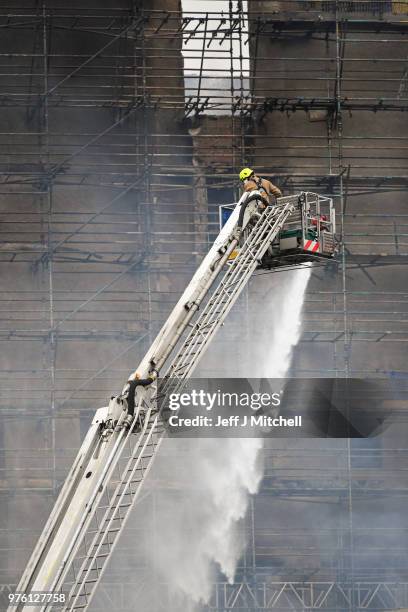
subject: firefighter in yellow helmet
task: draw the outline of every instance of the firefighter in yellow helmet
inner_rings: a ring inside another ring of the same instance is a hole
[[[270,182],[269,180],[258,177],[252,169],[248,168],[245,168],[240,171],[239,177],[241,181],[245,192],[259,190],[260,192],[269,203],[270,205],[272,202],[272,195],[276,198],[281,197],[282,193],[280,189]]]

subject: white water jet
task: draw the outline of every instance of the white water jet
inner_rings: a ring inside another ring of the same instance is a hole
[[[177,602],[178,609],[193,610],[200,603],[208,603],[217,572],[221,571],[229,582],[233,582],[236,568],[246,546],[240,523],[245,516],[251,494],[255,494],[262,480],[263,470],[261,458],[262,439],[166,439],[153,468],[152,477],[163,483],[176,482],[175,490],[158,488],[156,495],[155,546],[146,547],[145,552],[159,580],[168,583],[173,605]],[[277,378],[284,377],[290,365],[292,350],[298,341],[301,323],[301,313],[305,292],[310,275],[310,269],[289,271],[273,277],[272,294],[269,279],[256,279],[255,283],[262,283],[262,289],[268,293],[252,308],[258,320],[252,321],[251,327],[257,328],[257,346],[251,347],[257,374],[247,372],[249,376]],[[230,371],[222,375],[234,375],[236,363],[232,358]],[[208,355],[212,361],[217,358],[212,347]]]
[[[307,286],[311,273],[311,267],[304,268],[291,270],[283,274],[278,287],[278,291],[275,291],[273,297],[270,297],[266,306],[268,316],[263,318],[263,333],[268,339],[266,350],[262,347],[263,352],[258,377],[284,378],[290,365],[293,347],[298,343],[301,329],[301,315]]]

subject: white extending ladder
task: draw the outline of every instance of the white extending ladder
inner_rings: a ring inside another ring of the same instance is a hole
[[[147,388],[137,387],[137,409],[129,428],[123,428],[118,435],[109,458],[109,464],[103,472],[87,506],[87,514],[76,530],[62,559],[58,560],[58,567],[52,590],[68,593],[66,604],[49,604],[40,608],[35,608],[36,612],[54,610],[74,611],[87,609],[105,568],[140,492],[146,476],[151,466],[165,431],[154,394],[156,390],[153,385]],[[246,238],[235,259],[221,272],[222,277],[206,304],[190,323],[190,332],[170,358],[170,365],[165,374],[161,389],[165,395],[174,390],[174,383],[179,389],[192,373],[210,342],[234,304],[271,243],[282,228],[288,216],[294,212],[295,204],[290,202],[268,208],[261,214],[257,214],[245,231]],[[9,610],[32,610],[29,606],[17,606]]]

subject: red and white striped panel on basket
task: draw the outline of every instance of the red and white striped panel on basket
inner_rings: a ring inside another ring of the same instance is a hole
[[[319,249],[319,242],[314,240],[306,240],[304,244],[304,250],[310,251],[313,252],[317,252]]]

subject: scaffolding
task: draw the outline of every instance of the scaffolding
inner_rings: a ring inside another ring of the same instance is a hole
[[[208,3],[208,11],[196,10],[192,0],[182,13],[178,2],[95,1],[63,3],[52,0],[16,1],[0,8],[0,107],[0,269],[4,282],[0,299],[3,366],[1,374],[0,480],[8,515],[18,506],[18,494],[42,494],[49,505],[54,498],[92,413],[120,386],[182,290],[217,231],[219,205],[236,201],[239,189],[237,174],[248,163],[289,193],[309,189],[335,197],[343,244],[339,272],[331,277],[317,268],[306,297],[301,342],[290,373],[295,376],[407,376],[404,361],[408,337],[408,294],[403,274],[408,250],[408,214],[403,200],[407,190],[407,3],[384,0],[351,2],[306,0]],[[236,607],[258,609],[283,606],[280,596],[298,598],[297,605],[341,609],[408,606],[406,552],[390,553],[396,541],[406,542],[407,528],[379,529],[378,547],[390,562],[386,581],[382,566],[368,573],[355,561],[353,568],[355,583],[349,588],[346,568],[369,549],[367,530],[352,524],[353,502],[360,495],[406,497],[408,489],[404,471],[397,466],[408,451],[357,446],[348,441],[336,450],[328,481],[319,469],[330,449],[305,449],[288,457],[287,448],[274,448],[261,495],[294,498],[300,503],[325,497],[348,507],[351,523],[335,531],[331,556],[297,533],[278,534],[258,528],[254,511],[245,525],[252,544],[243,561],[240,592],[218,584],[215,608]],[[5,586],[18,578],[33,542],[21,526],[11,531],[0,527],[0,550],[21,549],[0,565],[0,582]],[[307,575],[279,575],[276,559],[284,557],[283,538],[294,557],[285,569],[321,555],[322,563]],[[34,427],[44,444],[39,448],[31,437]],[[11,442],[18,434],[26,441],[21,449]],[[319,350],[325,357],[308,360],[306,355]],[[375,474],[369,460],[387,467]],[[76,422],[65,442],[66,423]],[[307,465],[299,470],[299,452]],[[336,604],[328,596],[337,589]]]

